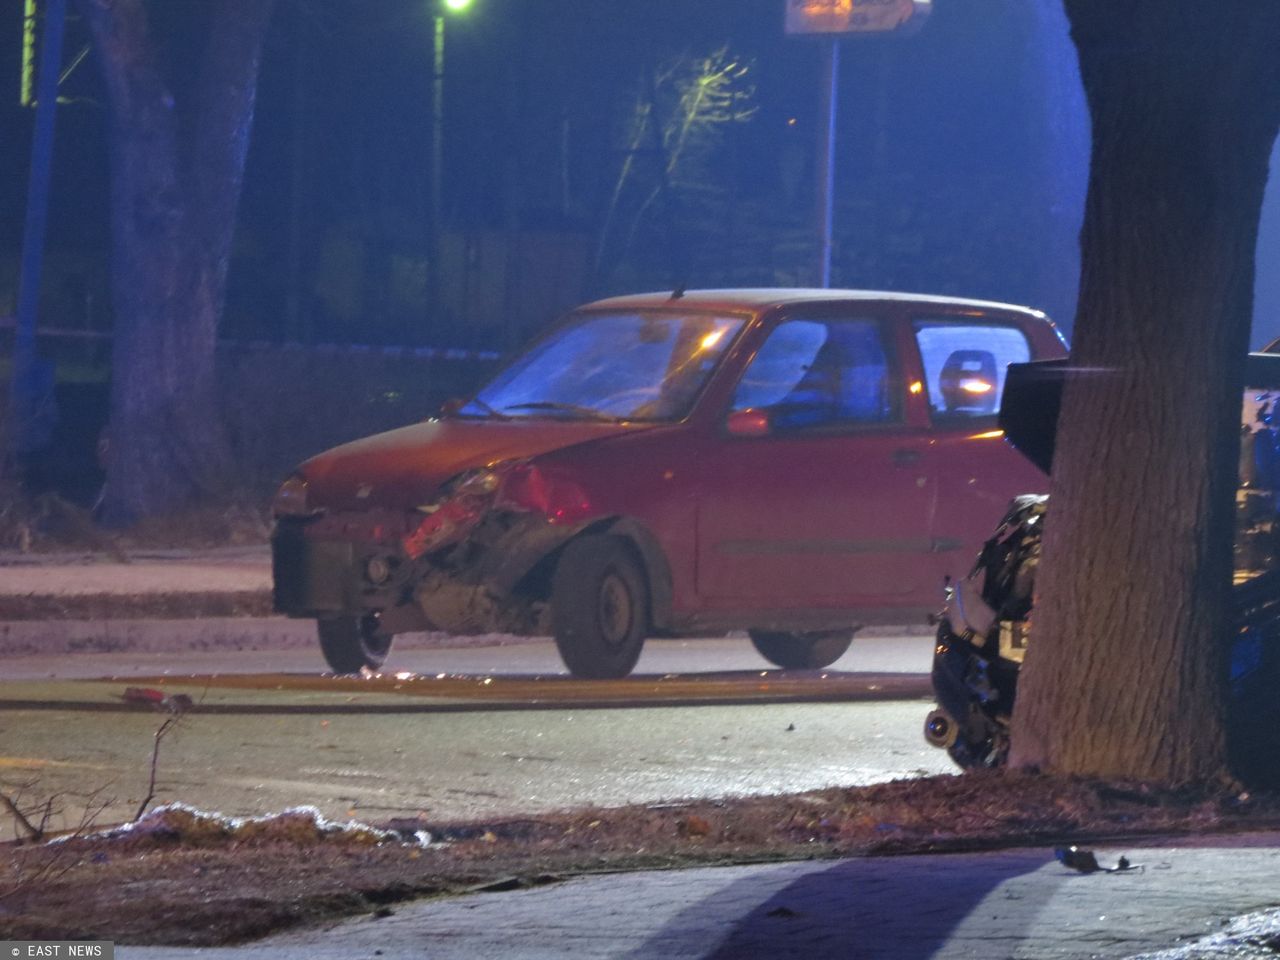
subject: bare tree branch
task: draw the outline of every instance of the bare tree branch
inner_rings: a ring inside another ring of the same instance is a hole
[[[42,835],[42,827],[38,828],[33,824],[10,796],[6,792],[0,791],[0,806],[7,810],[14,819],[18,827],[27,834],[29,839],[38,840]]]

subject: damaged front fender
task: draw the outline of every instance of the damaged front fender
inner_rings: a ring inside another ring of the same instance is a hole
[[[591,524],[585,523],[569,526],[549,523],[541,517],[496,511],[473,529],[470,536],[455,548],[426,562],[413,593],[413,601],[435,628],[463,635],[494,631],[528,635],[548,631],[545,623],[546,591],[535,575],[539,565],[552,559],[561,547]]]
[[[507,632],[527,635],[549,632],[545,617],[555,561],[565,544],[588,530],[613,533],[631,540],[643,560],[650,585],[654,627],[662,629],[669,619],[673,582],[663,552],[650,532],[634,520],[595,514],[591,498],[576,483],[525,461],[476,469],[454,478],[434,501],[391,519],[380,511],[278,519],[274,553],[278,611],[289,615],[323,617],[377,615],[389,633],[430,628],[457,633]]]

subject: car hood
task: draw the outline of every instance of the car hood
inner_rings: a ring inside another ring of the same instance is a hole
[[[333,510],[380,508],[413,508],[428,502],[441,484],[465,470],[514,459],[523,459],[608,437],[651,429],[652,424],[530,419],[513,420],[440,419],[422,422],[338,446],[308,460],[297,470],[308,482],[308,502],[311,506]]]

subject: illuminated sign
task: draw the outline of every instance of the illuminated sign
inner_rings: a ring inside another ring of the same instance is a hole
[[[793,34],[883,33],[906,28],[914,29],[920,27],[931,8],[932,0],[786,0],[786,33]]]

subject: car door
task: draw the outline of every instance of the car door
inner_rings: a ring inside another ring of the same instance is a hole
[[[873,313],[829,315],[813,311],[787,316],[771,328],[738,382],[723,428],[703,451],[697,526],[697,585],[701,601],[710,609],[758,610],[833,609],[898,604],[919,589],[926,575],[919,560],[930,550],[929,531],[934,491],[928,468],[928,433],[906,426],[903,379],[890,321]]]
[[[1026,331],[1015,318],[993,313],[985,316],[972,310],[962,313],[916,311],[911,321],[912,340],[918,353],[920,381],[936,441],[934,448],[938,499],[933,532],[935,551],[932,561],[938,577],[966,575],[984,541],[1017,494],[1047,492],[1048,479],[1005,442],[997,420],[1008,364],[1031,360],[1034,351]]]

